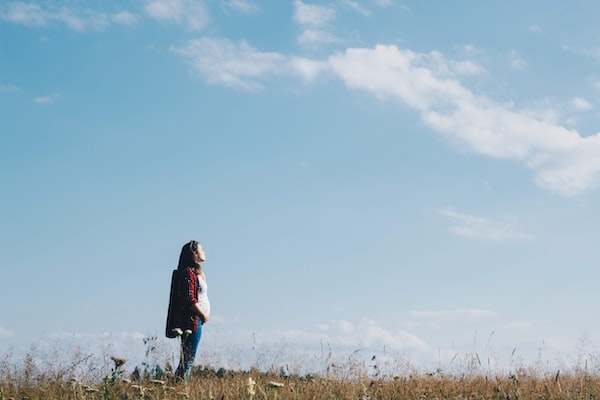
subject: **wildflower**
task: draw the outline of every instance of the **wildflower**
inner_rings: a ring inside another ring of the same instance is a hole
[[[126,360],[121,358],[116,358],[118,357],[111,356],[110,358],[112,359],[115,364],[115,368],[119,368],[120,367],[126,363]]]
[[[255,389],[255,385],[256,383],[250,376],[247,381],[247,394],[250,399],[253,399],[256,393]]]
[[[170,331],[173,333],[177,336],[181,336],[183,334],[183,330],[182,332],[181,328],[174,328]]]
[[[278,400],[277,399],[278,392],[280,388],[284,387],[284,384],[282,383],[272,381],[268,383],[268,386],[274,390],[274,400]]]

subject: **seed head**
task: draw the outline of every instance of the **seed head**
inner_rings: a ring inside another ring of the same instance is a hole
[[[125,364],[126,362],[126,360],[121,358],[117,358],[117,357],[112,356],[110,357],[111,359],[115,363],[115,367],[118,368]]]
[[[181,336],[183,333],[183,331],[179,328],[174,328],[170,331],[173,333],[177,336]]]

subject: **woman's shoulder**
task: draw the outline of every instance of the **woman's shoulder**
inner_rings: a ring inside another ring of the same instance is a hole
[[[195,269],[191,267],[183,267],[185,268],[180,268],[179,271],[181,274],[194,280],[198,279],[198,277],[197,273]]]

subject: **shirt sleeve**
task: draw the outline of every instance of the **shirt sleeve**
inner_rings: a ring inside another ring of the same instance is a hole
[[[184,300],[187,305],[191,307],[198,302],[197,296],[198,286],[198,279],[195,273],[191,268],[187,268],[185,275],[184,273],[185,296]]]

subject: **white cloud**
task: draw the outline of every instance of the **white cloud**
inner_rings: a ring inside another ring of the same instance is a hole
[[[0,326],[0,337],[8,338],[14,336],[14,332],[2,326]]]
[[[201,38],[170,50],[189,60],[193,71],[204,77],[209,83],[226,85],[247,90],[262,89],[260,81],[263,77],[278,74],[295,74],[312,81],[325,72],[338,77],[350,88],[363,90],[383,99],[398,99],[416,110],[427,125],[453,142],[475,153],[490,157],[514,160],[532,171],[536,185],[566,195],[577,195],[597,186],[600,180],[600,134],[582,137],[576,130],[570,129],[556,121],[558,113],[545,106],[543,113],[525,109],[519,110],[512,104],[498,103],[484,96],[475,94],[460,82],[461,76],[480,74],[486,71],[473,62],[448,60],[440,52],[421,53],[400,49],[394,45],[378,45],[374,48],[351,48],[334,54],[324,61],[285,56],[279,53],[258,51],[243,41],[237,44],[225,39]],[[455,233],[467,236],[528,238],[527,234],[512,231],[506,227],[487,224],[476,226],[461,225],[455,228]],[[334,16],[319,9],[297,1],[297,20],[316,25],[329,21]],[[324,42],[333,40],[333,36],[320,36],[324,31],[306,29],[306,42]],[[587,101],[575,100],[573,105],[581,109],[591,106]]]
[[[304,29],[298,37],[298,41],[300,44],[310,46],[315,45],[317,46],[319,45],[332,44],[340,41],[334,35],[329,32],[324,30],[312,29]]]
[[[365,16],[370,16],[370,11],[362,7],[357,1],[351,0],[340,0],[343,5],[356,11],[361,14]]]
[[[122,11],[111,16],[111,20],[117,23],[124,25],[132,26],[138,23],[138,17],[134,14],[127,11]]]
[[[584,98],[580,97],[576,97],[571,100],[571,104],[576,110],[581,111],[585,111],[589,110],[593,108],[593,105],[588,101]]]
[[[203,28],[209,20],[208,12],[203,2],[195,0],[152,0],[147,3],[145,7],[145,11],[150,17],[158,20],[179,23],[185,23],[190,29],[197,30]]]
[[[50,95],[39,96],[37,97],[32,101],[37,104],[49,104],[54,102],[59,96],[58,94],[52,94]]]
[[[374,3],[378,5],[379,6],[383,7],[387,7],[393,5],[393,0],[374,0]]]
[[[245,0],[230,0],[226,1],[224,5],[226,9],[235,11],[240,12],[246,14],[253,14],[259,11],[260,7]]]
[[[326,324],[322,324],[318,326],[318,330],[302,331],[292,331],[284,332],[285,337],[286,336],[302,342],[313,343],[325,342],[334,344],[345,348],[355,350],[357,347],[369,349],[380,349],[385,347],[391,350],[403,351],[404,350],[411,350],[428,351],[428,344],[422,339],[411,333],[401,329],[391,331],[381,326],[374,321],[369,319],[363,319],[358,322],[353,322],[345,320],[333,320]]]
[[[299,0],[295,0],[294,3],[295,8],[294,19],[297,23],[304,26],[321,27],[326,25],[331,21],[335,19],[336,13],[332,7],[306,4]]]
[[[451,140],[462,144],[477,153],[492,157],[517,160],[535,172],[535,183],[545,188],[567,195],[574,195],[596,186],[600,172],[600,134],[584,137],[578,133],[554,122],[540,119],[529,112],[515,110],[509,105],[497,103],[485,97],[474,94],[453,77],[447,74],[450,62],[439,56],[399,49],[395,46],[378,45],[373,49],[347,49],[345,53],[338,53],[330,57],[329,62],[332,69],[349,87],[364,90],[382,98],[397,98],[416,109],[425,123]]]
[[[527,67],[527,63],[520,55],[516,50],[513,50],[509,53],[508,58],[509,66],[513,69],[517,70],[521,70]]]
[[[192,70],[205,78],[208,83],[225,85],[245,90],[257,90],[263,86],[256,80],[264,75],[281,72],[282,67],[287,68],[287,58],[278,53],[259,52],[243,41],[237,45],[226,39],[219,39],[201,38],[190,41],[185,47],[172,47],[171,51],[185,58],[191,64]]]
[[[81,8],[70,8],[65,6],[60,7],[51,3],[43,6],[37,4],[21,2],[10,2],[0,8],[0,19],[11,22],[27,26],[36,27],[46,27],[56,23],[63,24],[70,29],[80,32],[91,30],[98,31],[102,31],[113,22],[121,24],[134,25],[137,20],[134,14],[124,11],[112,15]]]
[[[118,339],[128,339],[141,340],[148,336],[140,332],[135,331],[133,332],[120,332],[116,333],[102,332],[91,333],[71,332],[57,332],[50,334],[50,337],[55,338],[68,338],[91,339],[113,338]]]
[[[290,65],[293,70],[307,81],[311,81],[318,77],[322,72],[327,70],[329,66],[325,63],[305,58],[295,57],[290,60]]]
[[[529,31],[533,32],[538,33],[542,31],[542,27],[538,25],[533,25],[529,26]]]
[[[516,230],[513,226],[517,224],[515,217],[509,217],[505,218],[501,221],[493,221],[485,218],[472,216],[467,214],[460,213],[455,211],[450,208],[439,209],[438,212],[455,223],[451,230],[454,234],[470,238],[482,239],[496,241],[514,241],[531,240],[535,238],[527,233]]]
[[[20,88],[14,85],[4,85],[0,86],[0,93],[5,92],[17,92],[21,90]]]
[[[496,312],[489,310],[473,308],[467,309],[443,310],[412,310],[410,313],[412,317],[422,319],[447,320],[461,319],[466,318],[473,319],[488,318],[497,316]]]
[[[562,48],[563,51],[570,52],[574,54],[581,55],[592,59],[597,62],[600,61],[600,48],[595,48],[579,47],[568,45],[563,45]]]
[[[48,16],[46,12],[42,10],[40,6],[36,4],[31,4],[20,2],[14,2],[6,4],[2,9],[1,12],[2,19],[15,23],[22,24],[28,26],[46,26],[47,24]]]
[[[324,45],[334,43],[340,41],[330,31],[329,24],[335,19],[336,15],[335,9],[325,6],[306,4],[299,0],[295,0],[294,3],[295,8],[294,19],[302,30],[298,37],[298,42],[303,45],[314,46]]]
[[[446,60],[442,53],[438,51],[433,51],[428,54],[423,59],[431,70],[435,70],[440,77],[453,77],[457,75],[480,75],[485,71],[480,66],[470,61],[460,61]]]
[[[187,60],[193,72],[203,77],[208,83],[219,84],[245,90],[257,90],[262,88],[260,78],[280,74],[293,74],[301,77],[307,81],[312,81],[330,69],[327,62],[300,57],[288,57],[276,52],[261,52],[253,48],[244,41],[236,44],[226,39],[214,39],[205,37],[189,41],[185,46],[172,46],[171,51]]]

